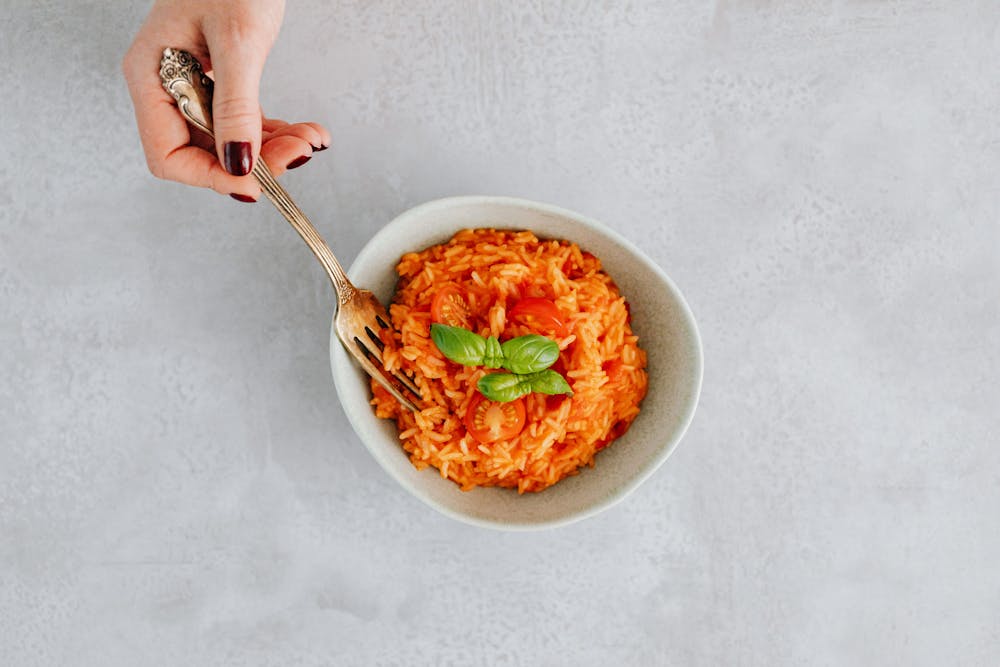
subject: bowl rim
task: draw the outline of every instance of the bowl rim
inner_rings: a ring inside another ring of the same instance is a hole
[[[594,219],[563,207],[516,197],[485,195],[461,195],[435,199],[405,210],[376,232],[365,244],[347,270],[353,281],[358,266],[364,263],[386,237],[393,236],[406,226],[411,218],[425,216],[433,211],[461,206],[484,205],[515,207],[574,220],[625,248],[659,277],[672,291],[685,325],[690,330],[693,353],[694,379],[690,399],[679,422],[668,440],[652,460],[627,482],[610,494],[580,509],[555,518],[535,521],[527,520],[496,520],[471,516],[435,501],[409,480],[398,475],[384,457],[385,453],[369,443],[362,434],[367,429],[362,427],[361,418],[351,410],[343,409],[352,428],[366,449],[389,476],[413,496],[439,513],[469,525],[507,531],[533,531],[565,526],[596,515],[618,504],[651,477],[674,452],[690,426],[700,400],[704,369],[704,356],[701,336],[691,308],[675,283],[658,264],[644,254],[640,248],[619,233]],[[335,331],[331,325],[329,354],[334,382],[342,407],[346,408],[342,394],[346,391],[347,374],[356,372]]]

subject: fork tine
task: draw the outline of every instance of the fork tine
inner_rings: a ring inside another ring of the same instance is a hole
[[[380,369],[381,373],[389,375],[405,389],[415,396],[418,400],[422,400],[422,395],[412,379],[402,373],[385,371],[382,360],[374,351],[360,343],[359,345],[364,353],[376,367]]]
[[[409,392],[419,400],[423,400],[420,392],[409,379],[402,375],[386,371],[382,365],[380,357],[363,342],[359,337],[355,336],[354,341],[361,356],[354,355],[362,364],[366,371],[392,393],[394,397],[414,412],[419,410],[414,403],[405,397],[404,392]]]
[[[376,332],[374,332],[371,328],[366,326],[365,331],[368,336],[376,346],[380,352],[385,349],[385,343],[381,339]]]
[[[381,353],[385,349],[386,344],[379,335],[372,327],[365,325],[365,332],[375,345],[377,349],[377,352],[364,344],[364,353],[371,355],[373,363],[380,368],[384,368]],[[423,400],[419,390],[411,378],[402,373],[391,373],[391,375],[411,393],[421,400]],[[382,329],[389,329],[390,325],[386,322],[381,313],[375,312],[373,316]]]
[[[404,394],[400,387],[395,384],[399,381],[394,376],[390,375],[370,360],[368,356],[360,351],[353,355],[368,375],[373,378],[391,394],[401,405],[414,412],[419,411],[419,408],[409,399]],[[363,349],[363,344],[359,345]]]
[[[359,363],[367,374],[375,379],[402,405],[412,411],[419,411],[423,398],[414,379],[401,372],[390,372],[385,369],[383,353],[391,341],[382,338],[383,329],[391,329],[388,315],[383,304],[368,290],[359,290],[355,288],[347,300],[341,303],[334,319],[334,325],[338,336],[348,351]]]
[[[418,388],[416,387],[408,377],[402,374],[393,373],[392,376],[406,388],[411,393],[419,400],[423,400]]]

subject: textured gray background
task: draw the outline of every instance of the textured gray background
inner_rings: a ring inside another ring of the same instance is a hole
[[[7,2],[2,24],[0,215],[0,660],[3,665],[995,665],[1000,663],[1000,235],[1000,74],[1000,6],[997,2],[739,1],[638,2],[294,1],[264,77],[264,105],[274,116],[322,120],[334,131],[334,147],[285,179],[346,262],[392,216],[427,199],[462,193],[508,194],[557,203],[600,219],[641,245],[683,288],[701,324],[706,354],[705,389],[695,423],[674,458],[628,500],[597,518],[546,533],[510,534],[474,529],[437,515],[396,487],[361,447],[337,401],[326,358],[331,293],[317,264],[274,210],[155,180],[145,171],[118,62],[145,11],[145,2]]]

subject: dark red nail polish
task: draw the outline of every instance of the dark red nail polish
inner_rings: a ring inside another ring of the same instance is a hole
[[[327,145],[322,145],[318,147],[312,145],[313,151],[314,152],[319,152],[327,150],[330,147]]]
[[[288,164],[287,167],[289,170],[294,169],[303,165],[311,159],[311,156],[300,156]]]
[[[244,195],[236,193],[231,194],[229,196],[238,201],[246,203],[256,203],[257,200],[249,196]]]
[[[235,176],[243,176],[247,174],[251,171],[251,159],[252,151],[250,142],[238,142],[233,141],[225,143],[223,148],[224,166],[227,172]]]

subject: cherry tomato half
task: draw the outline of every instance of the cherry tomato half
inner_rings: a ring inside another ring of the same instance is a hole
[[[548,299],[539,297],[526,297],[519,300],[507,313],[509,318],[518,319],[529,326],[537,327],[545,332],[554,333],[559,336],[567,336],[567,330],[563,316],[554,302]]]
[[[469,434],[480,443],[488,443],[500,440],[506,440],[517,436],[525,426],[526,414],[523,400],[519,398],[513,401],[503,403],[491,401],[481,394],[477,393],[470,403],[464,421]]]
[[[431,306],[431,314],[434,322],[467,329],[470,329],[470,310],[464,289],[455,283],[448,283],[435,294]]]

